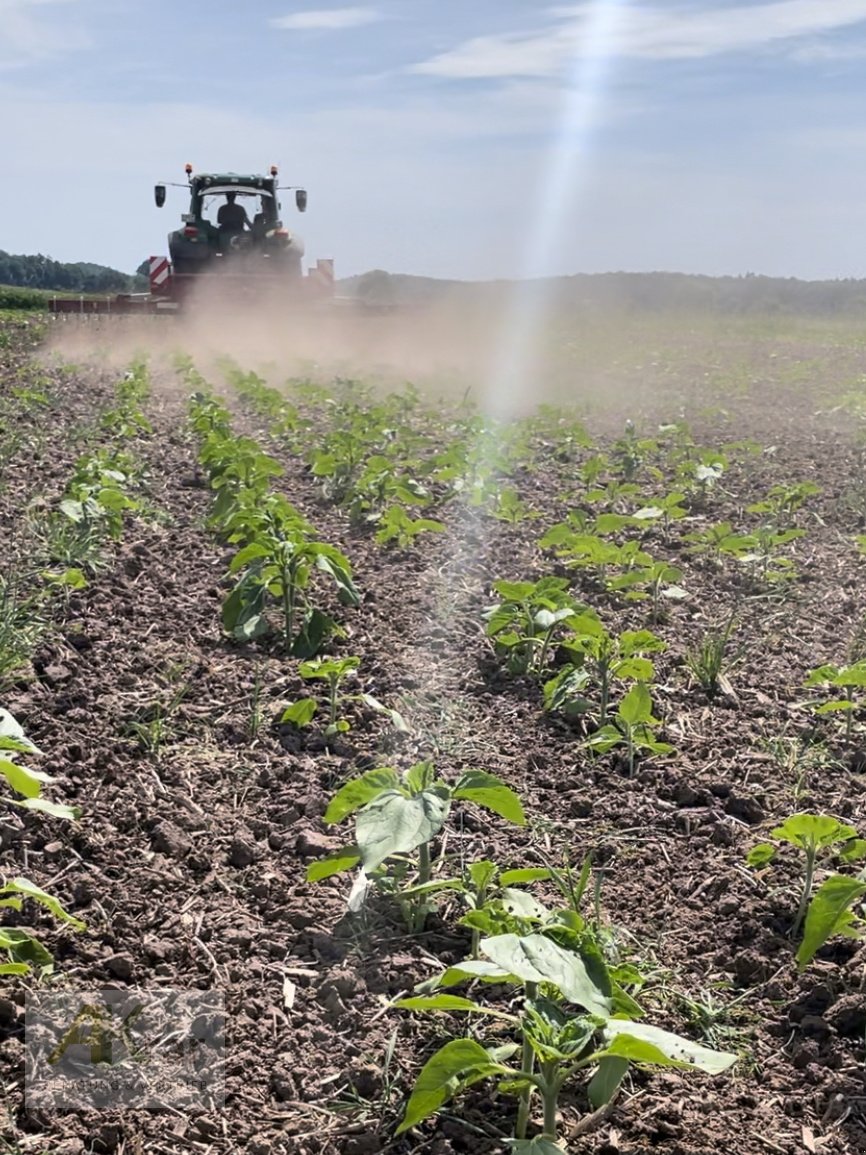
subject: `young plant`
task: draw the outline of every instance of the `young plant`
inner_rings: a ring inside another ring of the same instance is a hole
[[[460,898],[467,911],[458,921],[459,925],[469,928],[472,934],[471,958],[477,959],[481,937],[503,930],[511,931],[527,921],[546,921],[550,913],[530,894],[522,888],[527,884],[552,878],[555,872],[547,868],[522,868],[502,871],[495,862],[482,860],[467,865],[460,876],[432,880],[403,890],[404,897],[412,898],[424,895],[428,898],[445,893],[452,893]]]
[[[171,692],[145,706],[131,719],[125,725],[125,732],[135,739],[141,752],[158,760],[166,742],[172,738],[172,721],[189,689],[188,683],[180,680],[184,672],[182,668],[178,667],[170,672],[168,681]]]
[[[508,984],[522,990],[522,1005],[518,1014],[470,998],[441,992],[400,999],[396,1005],[412,1012],[441,1014],[466,1013],[491,1017],[510,1031],[516,1041],[488,1048],[471,1038],[456,1038],[446,1043],[424,1064],[409,1099],[397,1134],[416,1126],[472,1084],[493,1077],[501,1093],[518,1096],[517,1120],[509,1149],[519,1155],[554,1155],[562,1150],[558,1132],[558,1106],[563,1087],[577,1075],[587,1076],[586,1093],[591,1107],[597,1110],[613,1100],[631,1065],[670,1067],[720,1074],[734,1063],[737,1056],[715,1051],[661,1029],[634,1020],[642,1011],[614,982],[594,941],[577,929],[574,920],[566,920],[544,933],[504,934],[481,939],[479,960],[466,960],[422,987],[427,990],[479,979],[483,984]],[[527,1139],[535,1096],[541,1100],[543,1118],[541,1135]]]
[[[631,517],[632,523],[652,523],[657,521],[661,523],[665,537],[669,534],[672,522],[686,517],[688,511],[682,503],[686,500],[686,495],[679,491],[673,491],[662,497],[653,499],[649,505],[640,508]]]
[[[79,809],[48,801],[42,797],[42,787],[55,781],[52,777],[22,763],[22,757],[29,758],[39,754],[37,747],[27,738],[22,727],[8,711],[0,709],[0,776],[13,794],[4,801],[22,809],[40,812],[57,818],[76,819],[80,814]],[[4,954],[7,961],[0,964],[0,975],[23,975],[36,966],[42,974],[50,973],[53,963],[52,956],[27,927],[3,925],[0,929],[0,953]],[[82,930],[85,925],[64,910],[57,899],[25,878],[16,877],[0,886],[0,907],[21,911],[24,898],[34,900],[48,909],[57,917]]]
[[[348,720],[339,716],[343,704],[356,701],[375,713],[387,717],[394,729],[407,734],[410,728],[398,710],[386,706],[372,695],[366,692],[347,694],[341,692],[343,684],[354,677],[360,663],[360,658],[349,657],[344,659],[318,658],[301,663],[299,667],[299,675],[306,680],[322,679],[328,683],[328,722],[325,732],[326,736],[348,732],[351,728]],[[318,703],[312,698],[301,698],[285,709],[280,719],[281,723],[288,723],[300,729],[310,724],[318,709]]]
[[[436,777],[432,762],[421,762],[402,774],[391,768],[375,769],[345,784],[332,799],[324,815],[326,824],[335,824],[355,815],[355,843],[312,864],[307,871],[307,881],[318,881],[358,866],[375,881],[389,883],[389,865],[417,851],[417,858],[410,861],[415,870],[417,884],[422,886],[432,880],[431,843],[445,825],[453,802],[458,801],[474,803],[518,825],[526,824],[522,805],[516,793],[496,776],[480,770],[468,770],[452,785]],[[427,908],[417,893],[408,899],[413,930],[422,930]],[[405,873],[405,869],[397,873],[398,878]]]
[[[805,921],[803,938],[796,955],[798,967],[803,971],[819,949],[834,933],[858,938],[862,921],[852,913],[852,906],[866,895],[866,880],[836,873],[827,878],[813,895],[813,885],[816,868],[822,860],[836,858],[847,864],[866,857],[866,841],[857,837],[856,830],[831,816],[821,814],[802,813],[789,816],[781,826],[771,830],[771,837],[803,851],[803,878],[799,901],[792,926],[792,937],[796,938]],[[760,868],[769,865],[775,857],[776,849],[772,844],[762,843],[754,847],[746,857],[750,866]]]
[[[662,723],[652,715],[652,700],[647,686],[642,682],[638,682],[627,692],[611,722],[603,726],[587,739],[586,746],[595,753],[604,753],[621,746],[625,746],[625,757],[629,775],[633,776],[637,756],[642,754],[663,755],[673,752],[673,747],[657,738],[656,732]]]
[[[58,818],[75,819],[80,815],[79,809],[51,802],[42,797],[42,785],[52,784],[56,780],[45,773],[21,764],[21,756],[29,757],[40,754],[38,748],[26,737],[23,729],[13,716],[4,709],[0,709],[0,773],[14,794],[22,796],[5,799],[11,804],[24,809],[41,812]]]
[[[338,717],[341,698],[340,685],[354,676],[362,659],[354,656],[341,659],[329,658],[316,658],[300,663],[298,670],[299,675],[306,681],[320,679],[327,683],[328,699],[328,724],[325,732],[328,736],[346,732],[351,728],[348,720]],[[316,702],[312,699],[306,698],[294,703],[283,714],[280,721],[303,725],[310,721],[317,708]]]
[[[546,665],[551,645],[556,633],[571,628],[583,608],[570,596],[568,579],[547,577],[535,582],[494,581],[492,589],[503,599],[485,611],[486,635],[494,640],[497,653],[505,657],[509,671],[518,674],[542,672]]]
[[[126,492],[133,479],[135,464],[127,454],[111,454],[101,451],[80,458],[66,490],[66,495],[59,504],[59,512],[77,527],[85,538],[107,537],[116,541],[122,536],[124,513],[137,511],[141,506]]]
[[[607,722],[612,686],[615,681],[634,682],[650,682],[655,674],[653,662],[645,655],[665,650],[667,644],[650,630],[626,631],[619,635],[611,634],[593,612],[587,611],[570,620],[571,636],[564,641],[563,650],[570,660],[554,678],[547,682],[544,688],[545,710],[560,711],[567,716],[584,715],[596,708],[598,725],[604,727]],[[586,692],[590,689],[596,691],[597,708]]]
[[[630,601],[650,600],[650,618],[655,622],[663,618],[662,601],[682,600],[688,597],[687,591],[678,584],[682,577],[682,571],[664,561],[650,561],[649,564],[639,565],[612,579],[608,584],[608,589],[624,593],[625,600]]]
[[[0,572],[0,687],[10,684],[27,665],[43,630],[44,626],[37,597],[21,593],[21,580],[17,575],[5,576]]]
[[[403,505],[391,504],[381,513],[375,538],[377,544],[395,543],[400,549],[410,548],[421,533],[443,533],[446,529],[445,524],[434,519],[410,517]]]
[[[866,688],[866,658],[849,665],[839,667],[827,664],[812,670],[804,683],[805,688],[820,687],[836,691],[836,696],[825,702],[811,704],[814,711],[819,716],[842,713],[845,718],[845,741],[850,742],[852,738],[855,712],[862,706],[860,691]]]
[[[757,514],[767,515],[771,519],[777,519],[783,516],[789,516],[798,510],[805,503],[808,498],[822,493],[820,487],[812,482],[807,481],[788,485],[784,484],[777,484],[772,487],[764,500],[747,506],[747,512]]]
[[[735,628],[734,616],[732,614],[725,626],[711,628],[705,631],[696,644],[688,648],[685,654],[685,663],[687,668],[709,698],[714,698],[720,689],[727,694],[732,694],[732,689],[726,673],[728,643]]]
[[[223,604],[222,615],[224,628],[238,640],[248,640],[264,635],[269,628],[265,614],[269,600],[282,609],[282,633],[285,652],[303,659],[313,657],[337,628],[335,621],[310,603],[308,592],[313,574],[317,572],[327,574],[336,585],[338,598],[342,604],[357,606],[361,600],[352,578],[351,566],[343,554],[331,545],[315,540],[315,529],[280,495],[271,494],[249,505],[241,504],[224,524],[230,540],[242,540],[246,543],[232,558],[229,573],[242,574]]]
[[[531,509],[520,498],[517,490],[505,488],[499,492],[496,505],[490,510],[492,517],[509,524],[515,525],[525,520],[537,518],[539,514]]]

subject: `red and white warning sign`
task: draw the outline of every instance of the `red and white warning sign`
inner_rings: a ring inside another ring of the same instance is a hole
[[[159,294],[167,291],[170,278],[170,263],[168,259],[162,256],[151,256],[149,260],[149,269],[150,289],[153,294]]]

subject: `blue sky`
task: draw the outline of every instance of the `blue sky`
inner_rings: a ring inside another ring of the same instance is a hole
[[[3,180],[0,184],[0,248],[134,268],[146,255],[165,251],[165,236],[185,206],[179,189],[160,212],[151,199],[155,180],[181,180],[187,159],[201,169],[261,170],[276,161],[286,182],[309,187],[309,212],[299,220],[285,200],[287,224],[305,234],[308,257],[332,256],[343,275],[375,268],[445,277],[474,278],[599,271],[668,269],[712,274],[754,272],[807,278],[866,275],[866,0],[571,0],[374,0],[356,5],[305,0],[0,0],[0,83]]]

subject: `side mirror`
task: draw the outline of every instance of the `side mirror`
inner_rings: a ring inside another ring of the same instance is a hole
[[[164,205],[166,198],[166,186],[162,184],[156,184],[154,190],[154,194],[156,207],[160,208]]]
[[[305,212],[307,205],[307,191],[304,189],[297,189],[295,200],[298,211]]]

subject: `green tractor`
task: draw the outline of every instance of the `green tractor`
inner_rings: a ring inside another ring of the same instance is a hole
[[[202,277],[217,277],[231,295],[249,296],[268,286],[296,294],[326,295],[333,289],[333,262],[321,262],[304,278],[302,263],[304,249],[302,239],[284,226],[280,216],[279,192],[277,167],[272,166],[268,175],[224,173],[193,174],[192,165],[185,166],[190,196],[189,211],[182,215],[182,226],[168,235],[170,263],[157,257],[150,260],[151,295],[180,304]],[[297,210],[305,212],[308,198],[305,189],[293,188]],[[163,183],[155,185],[156,207],[165,205],[167,185]]]

